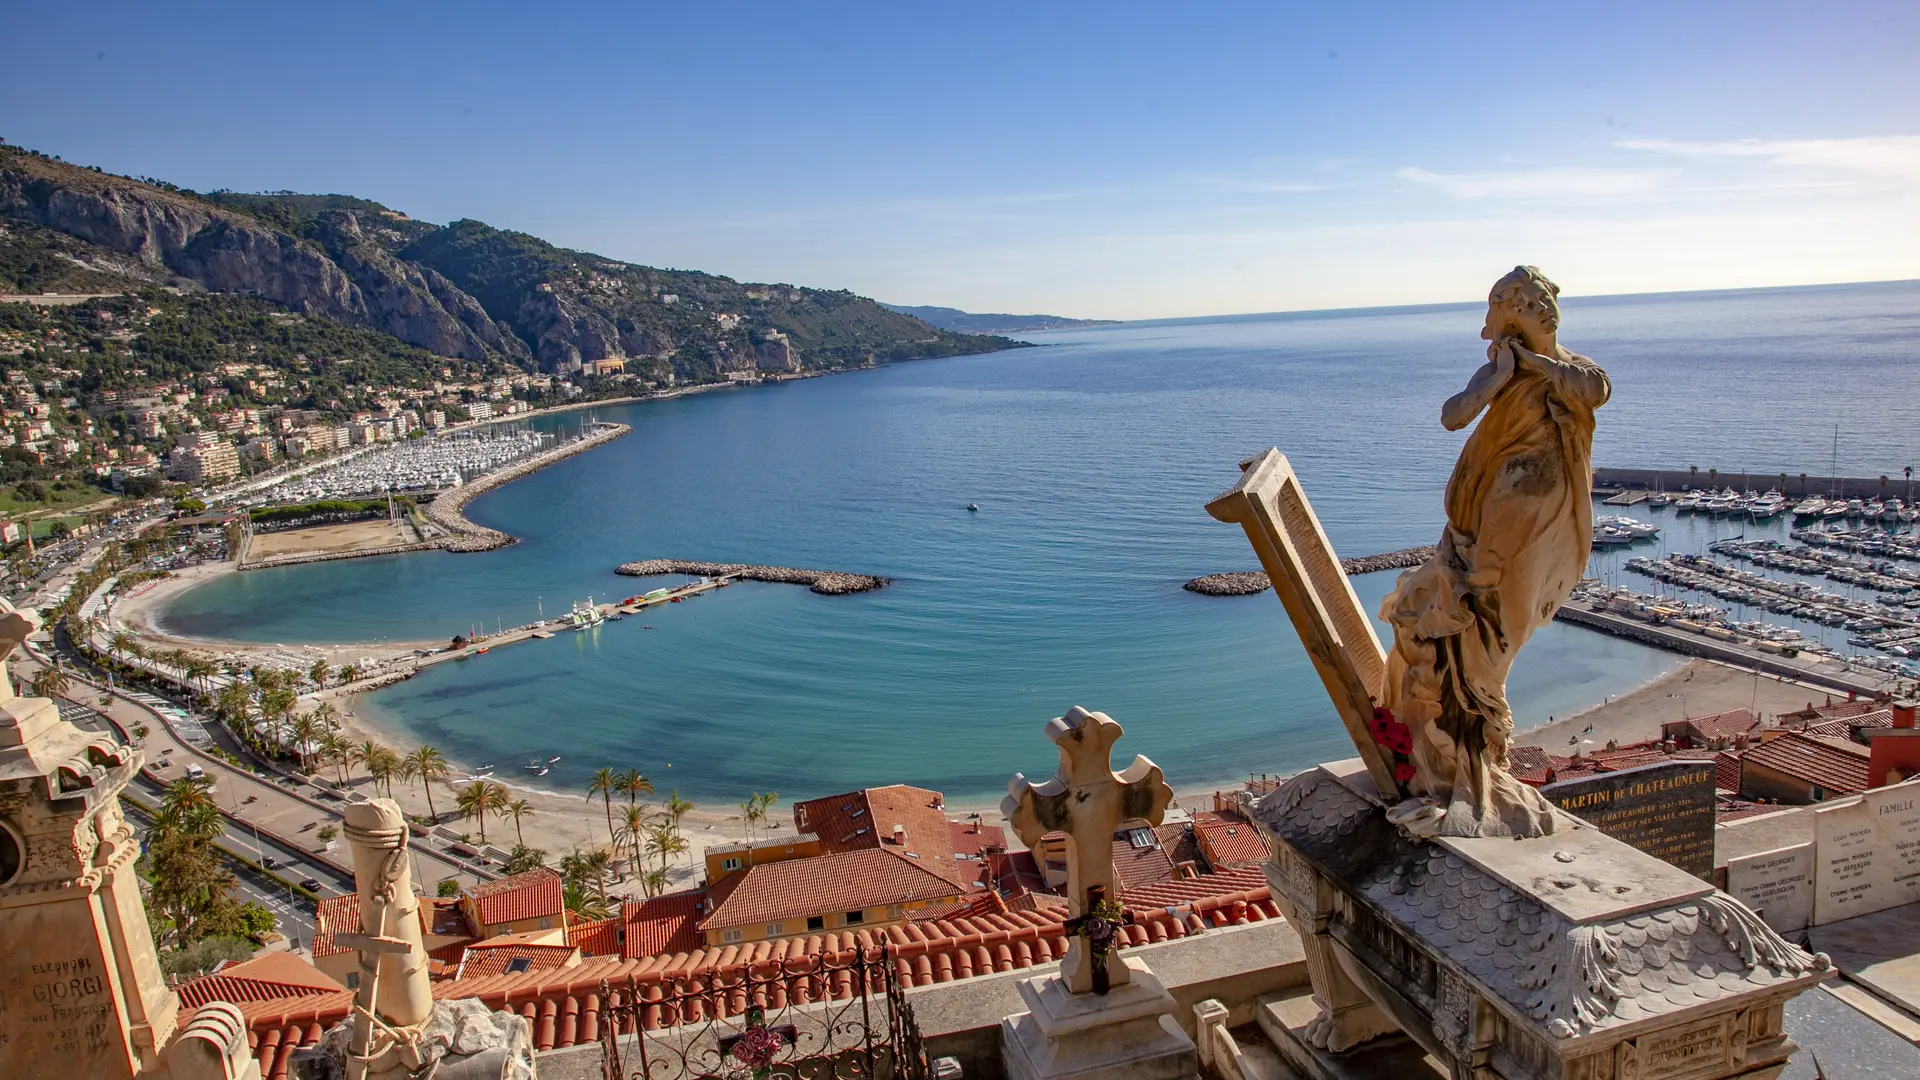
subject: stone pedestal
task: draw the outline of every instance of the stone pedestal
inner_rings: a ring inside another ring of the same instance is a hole
[[[1175,1000],[1142,960],[1125,959],[1131,978],[1105,995],[1068,993],[1058,975],[1025,979],[1018,988],[1030,1010],[1002,1020],[1002,1058],[1008,1080],[1189,1080],[1198,1076],[1195,1044],[1174,1021]]]
[[[1422,1051],[1456,1080],[1772,1080],[1797,1048],[1783,1031],[1783,1005],[1831,974],[1829,961],[1793,946],[1734,898],[1563,813],[1551,833],[1533,838],[1410,838],[1391,825],[1364,768],[1358,760],[1321,766],[1291,779],[1250,809],[1275,843],[1267,874],[1275,898],[1303,940],[1314,992],[1312,1021],[1293,1016],[1275,1022],[1311,1051],[1309,1075],[1400,1075],[1366,1059],[1377,1050],[1405,1056]]]
[[[516,1013],[491,1010],[474,998],[436,1001],[422,1033],[423,1058],[434,1080],[538,1080],[530,1022]],[[351,1024],[343,1022],[326,1031],[317,1045],[294,1052],[289,1070],[293,1080],[349,1080]],[[396,1065],[383,1072],[369,1071],[371,1080],[407,1080],[408,1071]]]

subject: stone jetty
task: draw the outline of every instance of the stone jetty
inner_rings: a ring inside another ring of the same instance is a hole
[[[1189,591],[1212,596],[1239,596],[1255,594],[1270,589],[1271,583],[1267,574],[1261,571],[1245,571],[1206,575],[1188,581],[1183,587]],[[1382,554],[1341,560],[1343,568],[1349,576],[1394,569],[1403,569],[1418,566],[1432,556],[1436,549],[1432,546],[1421,546]]]
[[[826,595],[840,595],[876,590],[891,583],[891,579],[877,576],[781,567],[655,559],[625,563],[615,569],[618,574],[637,577],[673,574],[714,577],[727,576],[766,582],[806,585],[814,592]]]
[[[630,433],[630,425],[601,424],[594,433],[439,495],[423,512],[427,518],[450,535],[435,545],[447,551],[465,553],[489,551],[516,543],[517,539],[500,531],[480,526],[466,519],[461,512],[465,504],[480,494],[548,466],[567,457],[582,453]]]

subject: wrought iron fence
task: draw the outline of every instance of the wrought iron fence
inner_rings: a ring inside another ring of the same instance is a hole
[[[835,954],[817,954],[647,982],[630,977],[625,984],[601,984],[604,1080],[930,1080],[930,1071],[915,1021],[886,946],[870,946]]]

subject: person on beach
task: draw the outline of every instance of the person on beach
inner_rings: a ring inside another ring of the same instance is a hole
[[[1395,632],[1387,667],[1384,705],[1413,732],[1413,795],[1392,816],[1411,831],[1428,835],[1539,835],[1553,830],[1553,818],[1546,800],[1506,771],[1513,723],[1505,686],[1514,658],[1534,630],[1547,624],[1584,572],[1591,550],[1591,452],[1595,411],[1610,398],[1611,384],[1602,368],[1558,344],[1558,288],[1534,267],[1521,266],[1502,278],[1492,289],[1482,338],[1489,342],[1486,362],[1442,408],[1442,425],[1455,431],[1482,417],[1465,443],[1445,493],[1447,522],[1432,558],[1401,576],[1380,610]]]

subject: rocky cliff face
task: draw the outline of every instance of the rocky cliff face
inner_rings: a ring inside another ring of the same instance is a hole
[[[301,312],[377,329],[438,354],[481,361],[490,353],[525,357],[526,347],[487,316],[478,303],[437,274],[396,260],[376,245],[358,241],[358,223],[346,212],[327,224],[329,242],[324,248],[262,225],[249,218],[153,187],[36,160],[21,168],[15,161],[0,160],[0,214],[54,229],[183,277],[211,290],[254,294]]]

